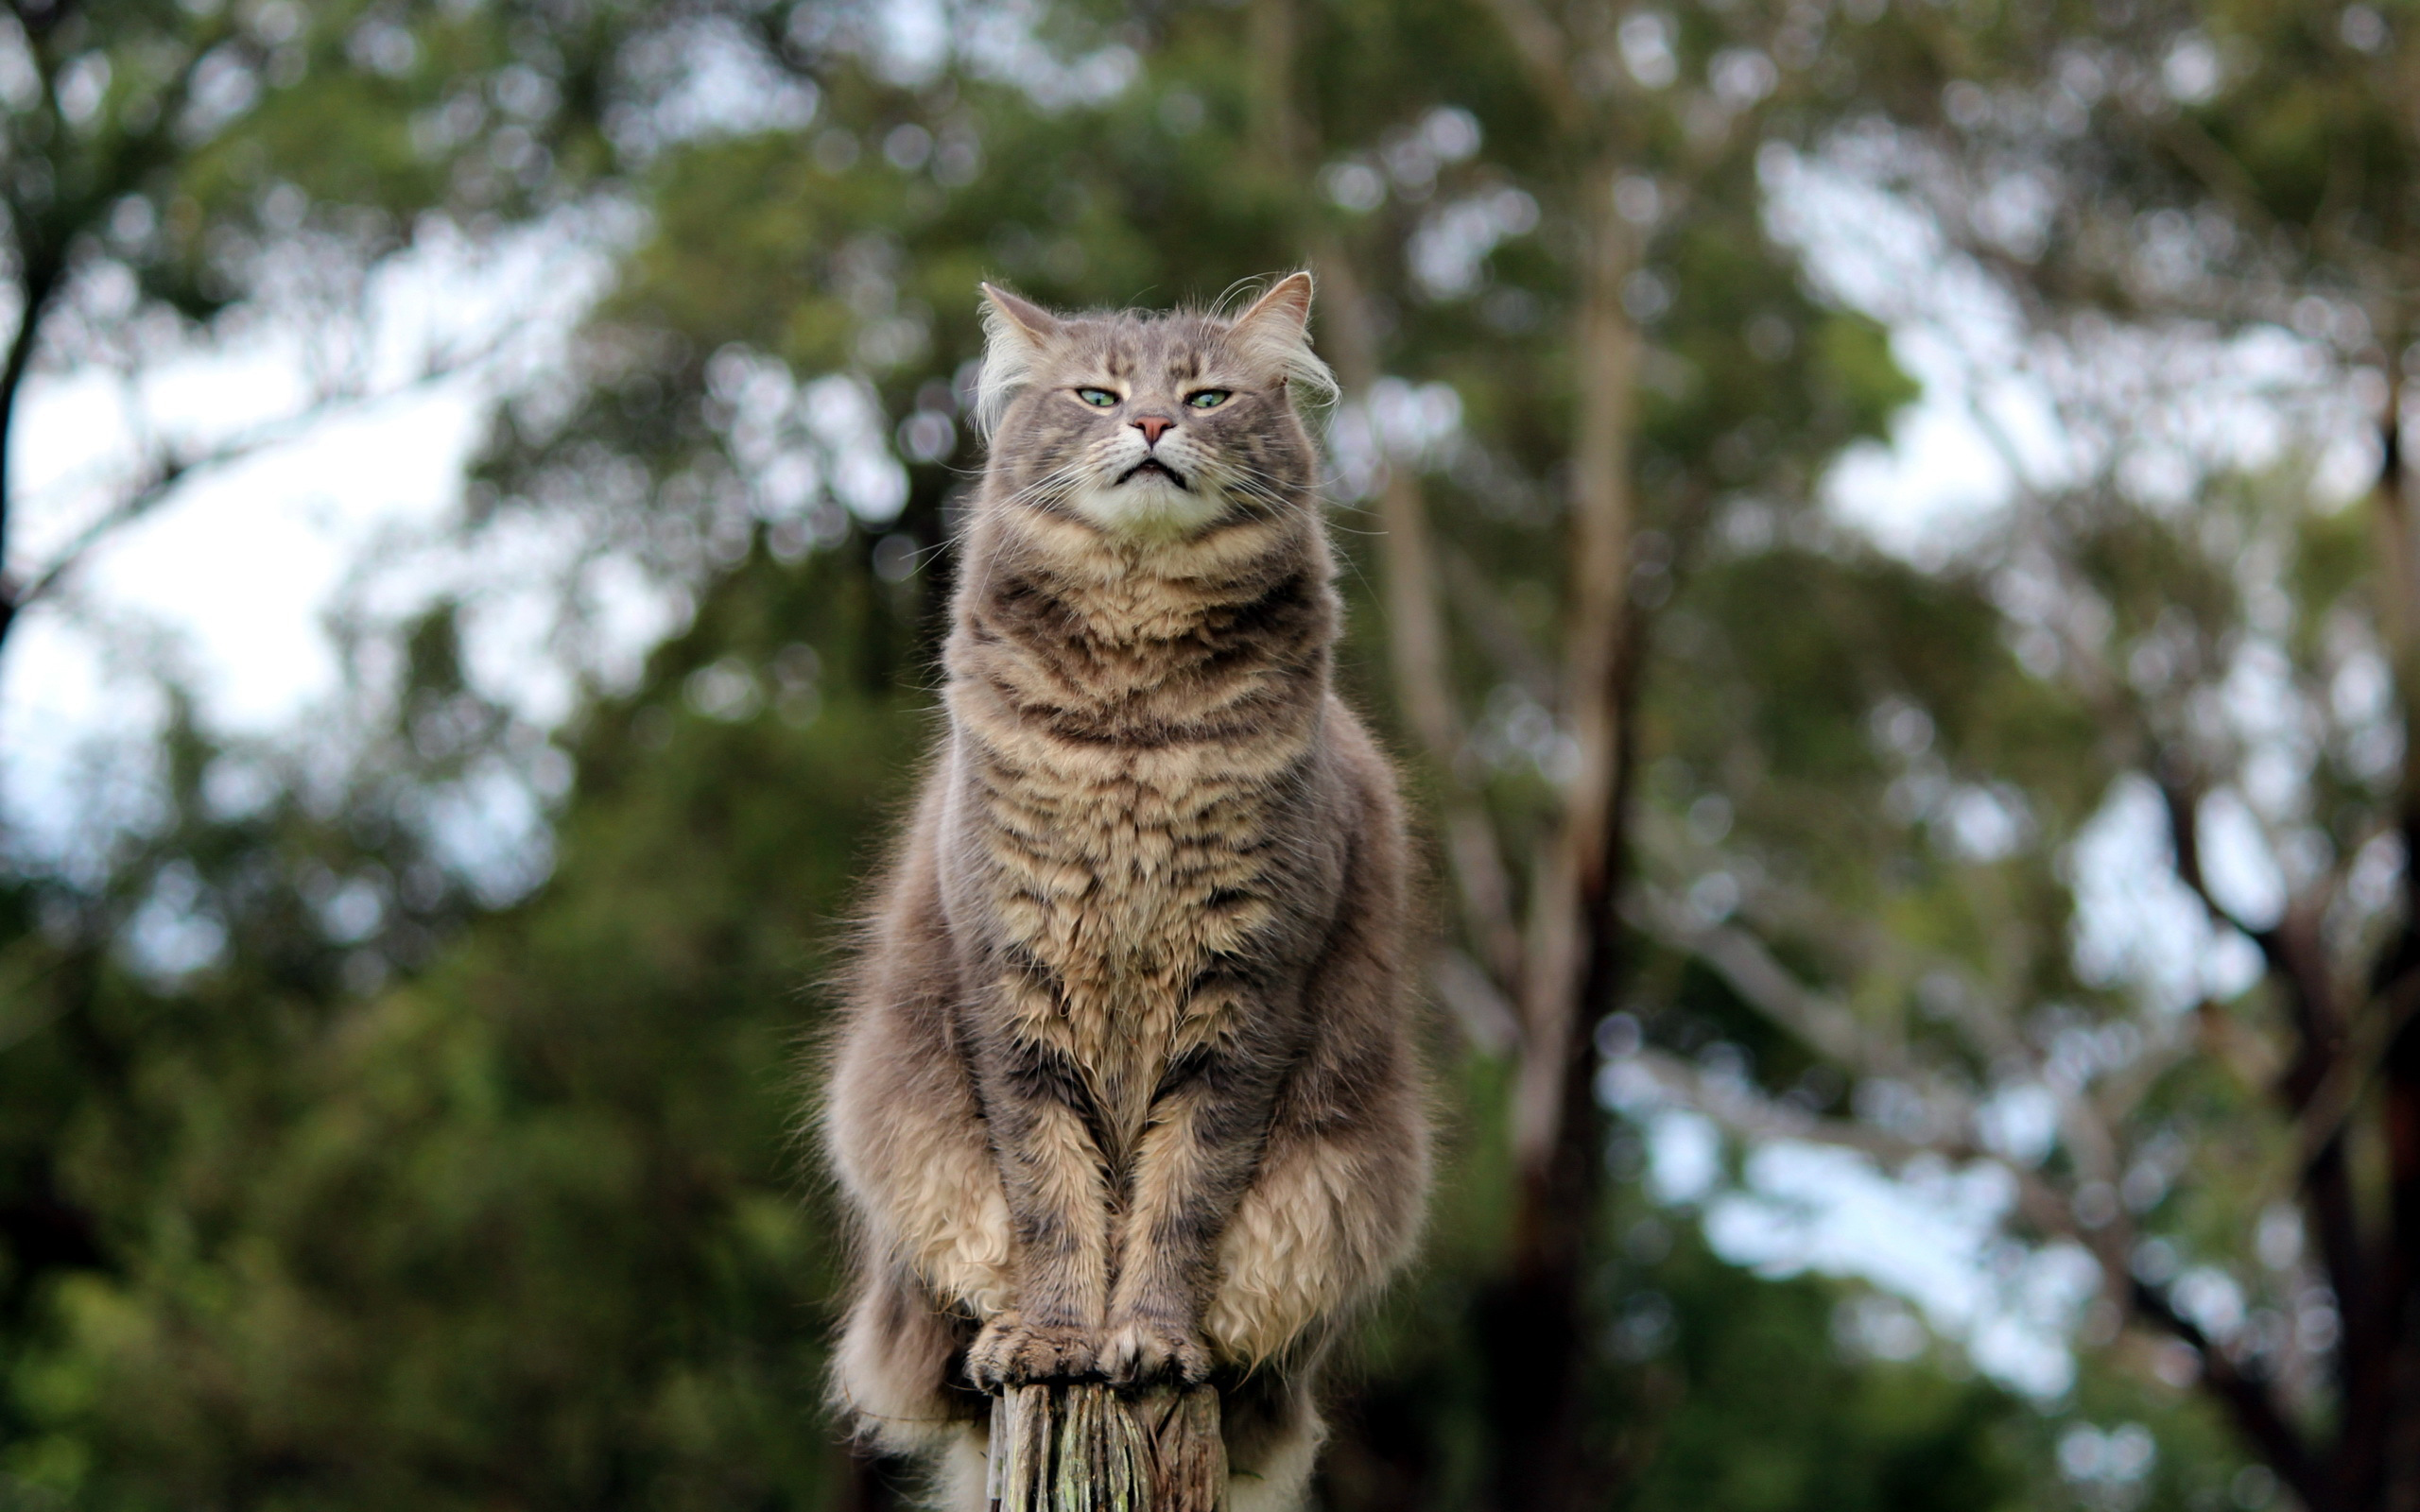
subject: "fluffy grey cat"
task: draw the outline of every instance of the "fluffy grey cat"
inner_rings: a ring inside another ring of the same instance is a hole
[[[1056,316],[989,285],[980,414],[994,445],[966,536],[946,655],[948,723],[857,957],[821,1119],[828,1154],[858,1228],[853,1296],[835,1366],[835,1397],[872,1443],[933,1466],[942,1506],[981,1509],[986,1392],[1039,1381],[1217,1382],[1224,1397],[1233,1512],[1297,1507],[1322,1432],[1308,1391],[1330,1323],[1377,1288],[1412,1250],[1428,1178],[1428,1134],[1407,984],[1407,850],[1392,772],[1330,683],[1340,609],[1298,396],[1331,384],[1306,339],[1311,279],[1297,272],[1231,319],[1201,313]]]

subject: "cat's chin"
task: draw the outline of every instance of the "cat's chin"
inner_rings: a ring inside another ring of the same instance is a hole
[[[1187,490],[1166,478],[1143,474],[1130,477],[1126,482],[1084,491],[1071,501],[1076,510],[1100,529],[1115,535],[1155,541],[1179,540],[1207,527],[1224,512],[1224,500],[1205,490]]]

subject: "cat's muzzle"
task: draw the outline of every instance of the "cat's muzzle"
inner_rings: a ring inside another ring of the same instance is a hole
[[[1156,475],[1172,483],[1176,488],[1189,491],[1189,484],[1184,475],[1156,456],[1148,456],[1115,478],[1115,485],[1121,486],[1140,475]]]

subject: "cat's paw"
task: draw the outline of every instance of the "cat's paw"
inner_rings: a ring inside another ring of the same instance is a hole
[[[1072,1325],[1028,1323],[1011,1312],[998,1315],[987,1323],[968,1349],[966,1374],[982,1389],[994,1391],[1035,1383],[1071,1381],[1098,1375],[1101,1349],[1095,1331]]]
[[[1168,1382],[1190,1387],[1207,1380],[1212,1367],[1208,1347],[1196,1330],[1152,1320],[1135,1319],[1113,1325],[1100,1355],[1100,1367],[1114,1383],[1126,1386]]]

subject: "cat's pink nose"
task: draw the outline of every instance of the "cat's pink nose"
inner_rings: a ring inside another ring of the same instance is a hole
[[[1143,432],[1148,444],[1155,446],[1161,436],[1173,427],[1175,422],[1169,419],[1153,416],[1148,416],[1135,419],[1132,423]]]

